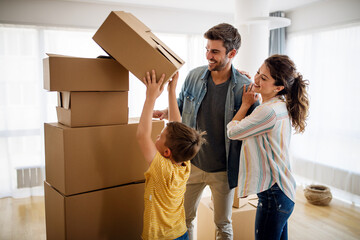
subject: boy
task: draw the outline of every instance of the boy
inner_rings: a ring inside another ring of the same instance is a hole
[[[151,239],[188,239],[187,230],[185,221],[184,200],[184,194],[186,189],[186,185],[190,172],[190,160],[196,155],[204,141],[203,137],[204,133],[200,133],[193,129],[181,123],[181,117],[177,103],[175,90],[178,78],[177,72],[168,85],[169,99],[169,122],[158,137],[155,143],[151,140],[152,118],[152,114],[156,99],[161,95],[164,87],[162,85],[165,75],[163,74],[157,83],[154,69],[150,77],[149,71],[144,81],[147,88],[146,97],[137,132],[137,138],[142,152],[146,160],[150,166],[148,170],[145,174],[146,181],[144,198],[145,206],[143,232],[142,236],[144,240]]]

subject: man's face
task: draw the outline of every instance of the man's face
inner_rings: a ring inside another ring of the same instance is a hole
[[[206,50],[206,57],[208,61],[208,69],[211,71],[220,71],[224,69],[229,63],[230,65],[230,60],[228,56],[230,52],[226,55],[226,49],[223,45],[223,41],[221,40],[209,40],[207,41]]]

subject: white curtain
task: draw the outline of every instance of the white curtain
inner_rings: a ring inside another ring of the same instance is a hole
[[[42,182],[45,176],[45,172],[43,122],[57,122],[55,107],[57,103],[56,92],[49,92],[43,89],[42,59],[46,57],[46,53],[52,53],[80,57],[96,57],[100,55],[105,55],[104,51],[91,39],[96,30],[80,29],[48,28],[31,26],[0,25],[0,197],[27,197],[33,195],[43,195]],[[205,46],[202,35],[166,34],[155,34],[163,41],[187,63],[181,68],[178,91],[189,69],[205,63]],[[140,116],[145,96],[145,86],[130,73],[129,112],[129,117],[136,117]],[[19,179],[23,179],[26,174],[36,174],[41,178],[40,185],[19,187]],[[167,108],[167,96],[166,91],[155,104],[157,109]],[[202,56],[197,56],[198,52],[191,51],[193,49],[203,49]],[[27,169],[37,169],[37,171],[24,171]]]
[[[360,205],[360,111],[358,94],[360,90],[360,82],[358,78],[358,72],[360,68],[360,25],[353,25],[330,29],[320,30],[313,32],[288,34],[287,53],[297,65],[298,69],[310,83],[309,89],[310,99],[310,114],[307,127],[304,134],[294,136],[292,141],[293,163],[295,173],[311,182],[321,183],[329,186],[337,192],[339,197]]]

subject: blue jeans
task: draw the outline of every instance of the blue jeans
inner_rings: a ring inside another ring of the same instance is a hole
[[[173,240],[189,240],[188,232],[186,230],[185,234],[184,234],[181,236]]]
[[[287,221],[291,214],[294,208],[294,202],[287,197],[278,186],[279,185],[275,184],[271,188],[263,192],[257,194],[259,199],[256,213],[255,228],[255,240],[288,240],[287,227]]]

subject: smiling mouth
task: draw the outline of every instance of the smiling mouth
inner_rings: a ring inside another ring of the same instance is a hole
[[[209,60],[208,63],[211,64],[215,64],[216,62],[217,61],[213,61]]]

